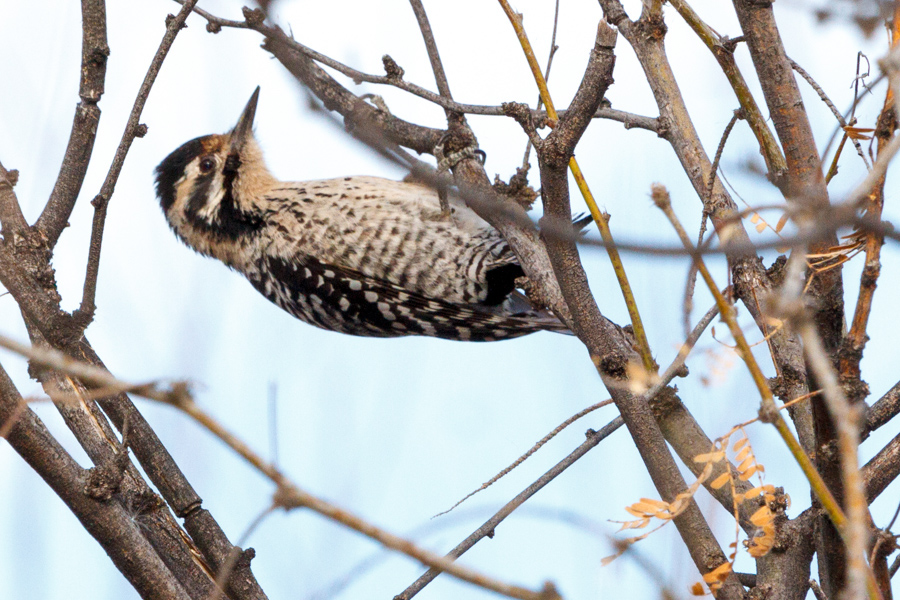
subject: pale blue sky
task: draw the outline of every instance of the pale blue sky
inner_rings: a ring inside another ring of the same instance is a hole
[[[608,407],[572,426],[511,475],[464,505],[457,516],[428,521],[503,468],[569,415],[607,396],[577,338],[547,333],[495,344],[467,344],[428,339],[371,340],[321,331],[295,320],[260,296],[242,277],[182,246],[168,230],[153,193],[152,169],[172,150],[194,136],[229,130],[255,86],[262,88],[255,128],[273,173],[289,181],[361,174],[403,176],[305,106],[304,94],[248,30],[207,34],[203,20],[193,16],[176,41],[143,112],[149,135],[134,142],[111,203],[104,241],[96,316],[87,336],[113,373],[128,381],[191,379],[199,403],[262,454],[270,453],[267,399],[270,382],[277,383],[279,465],[300,485],[398,534],[429,526],[418,542],[444,552],[582,441],[587,427],[599,428],[616,415]],[[656,495],[622,429],[531,500],[531,510],[515,515],[465,557],[464,563],[515,583],[536,587],[552,579],[567,600],[654,596],[644,573],[625,558],[601,569],[600,559],[612,551],[604,538],[547,515],[556,511],[574,512],[612,534],[628,503]],[[0,0],[4,16],[0,29],[0,162],[21,172],[16,191],[30,222],[37,216],[54,183],[76,105],[80,50],[80,11],[76,3],[24,3]],[[129,599],[137,596],[58,499],[5,443],[0,448],[0,597],[24,599]],[[175,2],[109,2],[109,65],[97,144],[81,197],[53,260],[66,309],[75,308],[80,298],[91,218],[90,203],[105,175],[137,91]],[[668,185],[679,214],[691,231],[699,224],[700,204],[667,144],[650,133],[594,121],[578,149],[578,158],[600,204],[612,214],[612,232],[622,240],[664,242],[675,239],[647,196],[651,182]],[[307,45],[365,71],[381,73],[381,55],[390,54],[406,71],[406,79],[433,89],[433,78],[407,2],[283,2],[277,3],[277,21]],[[493,2],[426,2],[456,100],[481,104],[536,101],[534,84],[507,20]],[[304,598],[328,586],[378,550],[375,544],[307,512],[271,515],[252,537],[254,571],[270,598]],[[233,541],[270,501],[272,486],[192,422],[174,410],[136,401]],[[778,2],[788,52],[828,90],[840,108],[849,105],[857,49],[877,59],[883,39],[862,40],[850,26],[816,26],[801,2]],[[704,388],[697,377],[677,382],[687,405],[713,438],[755,415],[758,402],[743,371],[707,333],[689,364],[693,373],[714,375],[719,382]],[[669,55],[703,141],[711,154],[737,103],[709,54],[667,6]],[[657,360],[668,365],[681,341],[680,303],[687,262],[624,255]],[[891,244],[885,250],[864,372],[875,399],[898,380],[893,351],[900,330],[890,299],[897,296],[897,250]],[[601,11],[594,1],[563,1],[551,87],[558,106],[566,106],[580,80]],[[520,162],[526,139],[512,120],[481,117],[470,121],[488,158],[487,171],[508,178]],[[393,554],[354,581],[337,598],[392,598],[416,578],[422,567]],[[671,525],[638,545],[682,597],[698,576]],[[614,107],[655,117],[657,111],[627,41],[619,37],[614,85],[608,95]],[[755,425],[750,436],[772,484],[784,485],[794,499],[793,516],[808,506],[808,491],[771,430]],[[749,204],[778,202],[774,188],[740,169],[746,158],[760,162],[745,124],[739,123],[722,161],[728,177]],[[583,259],[603,313],[622,324],[627,316],[604,253],[586,249]],[[362,86],[383,95],[392,112],[414,122],[442,126],[443,111],[393,90]],[[546,56],[551,28],[552,2],[516,2],[539,56]],[[722,34],[740,34],[728,3],[697,0],[695,8]],[[443,576],[420,597],[438,600],[488,595]],[[801,85],[821,143],[833,132],[834,121],[815,95]],[[0,296],[0,333],[26,339],[13,298]],[[734,530],[728,515],[701,492],[699,501],[725,546]],[[84,466],[88,462],[49,404],[34,408]],[[0,358],[26,394],[39,394],[22,362],[3,351]],[[833,190],[847,190],[859,178],[858,161],[848,154]],[[875,504],[876,521],[883,524],[899,497],[896,484]],[[239,18],[241,3],[223,0],[200,5],[225,17]],[[892,423],[862,447],[865,460],[898,431]],[[847,289],[857,287],[860,259],[845,269]],[[870,116],[884,97],[881,89],[861,114]],[[711,302],[699,292],[695,319]],[[751,74],[746,49],[738,49],[739,63]],[[722,262],[713,261],[720,284],[726,283]],[[890,190],[885,214],[898,215]]]

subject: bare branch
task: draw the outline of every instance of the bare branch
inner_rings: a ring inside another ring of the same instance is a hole
[[[86,529],[100,544],[120,571],[144,598],[159,600],[192,600],[141,533],[141,524],[117,502],[107,502],[92,498],[84,493],[88,475],[59,444],[29,408],[19,409],[24,402],[5,371],[0,366],[0,424],[15,416],[17,421],[10,427],[6,438],[19,455],[35,470],[72,511]]]
[[[76,109],[69,141],[54,188],[35,226],[47,238],[47,245],[52,249],[66,226],[80,192],[91,156],[101,113],[98,104],[104,91],[107,60],[111,51],[107,43],[105,0],[82,0],[82,55],[79,94],[80,100]]]
[[[900,381],[886,393],[877,401],[870,406],[865,416],[865,435],[884,425],[888,422],[900,412]]]
[[[843,130],[849,125],[841,113],[830,99],[822,88],[816,82],[801,66],[788,57],[788,61],[792,68],[813,88],[835,117]],[[851,140],[867,168],[872,168],[868,161],[859,142],[855,137],[851,137]]]
[[[95,297],[102,240],[108,204],[111,198],[125,159],[134,139],[145,135],[147,127],[139,122],[142,111],[160,69],[177,35],[191,11],[198,0],[187,0],[178,15],[167,19],[166,32],[144,78],[128,120],[121,140],[112,163],[99,193],[91,202],[95,209],[93,221],[82,301],[77,316],[86,324],[92,319],[95,309],[94,301]]]
[[[526,501],[549,483],[590,450],[596,446],[624,423],[621,417],[617,417],[599,431],[588,430],[587,440],[533,483],[505,505],[494,515],[446,555],[449,560],[454,560],[462,555],[483,538],[493,536],[497,526],[507,517]],[[395,600],[408,600],[414,596],[439,575],[441,571],[436,569],[430,569],[406,589],[395,597]]]
[[[421,32],[424,40],[440,96],[452,100],[452,96],[449,85],[429,21],[421,0],[410,0],[411,6],[414,12]]]
[[[532,591],[492,579],[418,547],[406,540],[374,526],[356,516],[298,488],[273,465],[265,461],[238,438],[229,432],[194,403],[183,384],[167,391],[151,384],[142,388],[121,382],[104,369],[69,357],[51,348],[42,349],[27,346],[0,335],[0,346],[17,353],[47,367],[76,376],[88,383],[108,387],[127,387],[144,397],[173,406],[183,411],[225,443],[278,486],[275,497],[276,505],[285,509],[305,507],[373,539],[387,547],[416,559],[427,566],[435,567],[463,580],[507,596],[524,600],[552,600],[558,596],[554,593]],[[214,565],[218,571],[234,564],[230,557],[232,551],[230,546],[224,555],[219,555]],[[229,583],[232,590],[236,584],[235,579],[244,579],[246,572],[234,573]],[[190,508],[192,512],[198,512],[200,502],[198,497]],[[172,462],[174,469],[166,473],[170,477],[180,472]],[[137,423],[140,427],[142,419],[135,409]],[[196,535],[187,522],[189,534]],[[142,462],[145,469],[149,471],[148,466]],[[115,423],[121,430],[121,423]]]

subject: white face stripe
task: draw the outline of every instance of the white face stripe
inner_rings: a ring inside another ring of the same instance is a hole
[[[202,174],[199,165],[201,159],[210,155],[204,155],[193,159],[185,168],[184,175],[175,183],[176,199],[170,208],[167,216],[174,227],[180,227],[188,221],[185,217],[189,203]],[[222,162],[220,155],[211,155],[217,161],[213,171],[215,174],[206,192],[207,201],[201,210],[196,213],[199,217],[211,222],[224,196],[224,180],[220,166]]]

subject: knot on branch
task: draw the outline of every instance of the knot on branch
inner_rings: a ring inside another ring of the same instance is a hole
[[[171,27],[172,23],[176,21],[176,16],[171,14],[166,15],[165,23],[167,28]],[[185,29],[189,26],[184,21],[178,30]]]
[[[106,63],[110,53],[110,49],[108,45],[104,44],[91,49],[89,61],[96,66],[102,66]],[[172,18],[172,15],[168,16]],[[168,24],[168,18],[167,20],[167,26]]]
[[[89,469],[87,479],[83,490],[86,495],[96,500],[107,501],[118,491],[124,476],[125,471],[129,463],[127,449],[116,454],[114,458],[101,465]]]
[[[724,37],[721,41],[721,47],[726,51],[733,54],[738,44],[746,41],[746,37],[742,35],[732,38]]]
[[[655,418],[659,419],[667,417],[675,410],[682,406],[682,402],[677,395],[677,389],[670,386],[666,386],[659,391],[656,395],[649,399],[648,404],[651,411]]]
[[[593,362],[600,373],[611,378],[622,381],[627,380],[628,368],[630,354],[616,350],[600,356],[595,355],[591,357]]]
[[[236,573],[249,569],[251,565],[251,561],[256,557],[255,549],[253,547],[242,550],[235,564],[234,572]]]
[[[527,177],[530,165],[526,164],[525,166],[517,168],[515,174],[511,176],[508,183],[501,180],[499,175],[496,175],[492,186],[495,192],[503,196],[508,197],[527,210],[530,210],[538,194],[528,183]]]
[[[216,34],[221,32],[222,28],[221,24],[217,23],[218,22],[209,21],[206,26],[206,30],[210,33]]]
[[[385,70],[386,76],[390,79],[398,81],[402,80],[405,72],[391,56],[385,54],[382,58],[383,65]]]
[[[262,9],[252,9],[248,7],[242,7],[242,13],[248,26],[253,27],[259,27],[264,23],[266,15]]]
[[[7,183],[10,188],[14,188],[18,182],[19,175],[19,171],[16,169],[11,169],[6,171],[5,179],[5,183]],[[3,179],[0,179],[0,183],[4,183]]]
[[[503,102],[500,107],[505,115],[514,119],[523,129],[530,138],[532,134],[536,134],[536,129],[534,121],[534,114],[530,107],[524,103],[512,102]]]

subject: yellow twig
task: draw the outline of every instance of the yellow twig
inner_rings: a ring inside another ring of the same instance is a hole
[[[643,364],[648,373],[656,373],[658,369],[653,359],[649,344],[639,311],[622,262],[608,225],[608,216],[601,212],[574,156],[569,159],[569,166],[593,219],[597,226],[604,241],[627,307]],[[521,15],[514,11],[507,0],[498,0],[502,8],[509,19],[517,36],[535,80],[547,112],[548,122],[553,127],[558,121],[558,116],[541,69],[523,26]]]
[[[694,255],[700,273],[716,301],[721,317],[728,327],[736,343],[738,353],[747,366],[762,398],[761,414],[773,424],[802,470],[823,507],[843,537],[846,536],[847,518],[822,478],[804,451],[779,412],[766,379],[752,353],[751,349],[736,320],[733,307],[725,298],[717,286],[705,264],[693,245],[689,236],[672,209],[668,192],[663,185],[655,184],[652,189],[652,197],[655,203],[669,219],[679,236],[687,251]]]

